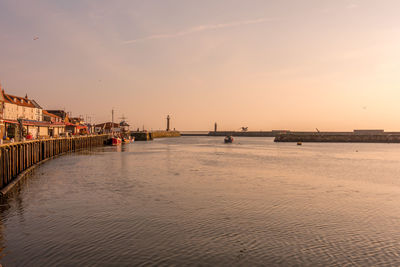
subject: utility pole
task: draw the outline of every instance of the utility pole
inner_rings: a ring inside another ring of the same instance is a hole
[[[214,127],[214,132],[217,132],[217,122],[215,122]]]

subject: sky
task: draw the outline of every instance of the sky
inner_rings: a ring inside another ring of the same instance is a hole
[[[150,129],[164,129],[166,116],[170,114],[172,127],[181,130],[212,130],[216,121],[220,130],[237,130],[244,125],[253,131],[275,129],[337,131],[360,129],[400,130],[400,4],[398,0],[216,0],[117,0],[113,1],[103,0],[0,0],[0,81],[6,93],[33,98],[45,109],[64,109],[76,116],[82,115],[97,123],[111,120],[111,109],[115,110],[115,118],[127,117],[131,126]]]

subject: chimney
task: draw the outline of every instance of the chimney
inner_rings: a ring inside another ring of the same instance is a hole
[[[26,94],[25,98],[28,99],[28,95]]]

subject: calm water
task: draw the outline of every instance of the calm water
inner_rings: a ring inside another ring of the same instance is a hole
[[[237,138],[234,144],[223,144],[221,137],[184,137],[174,139],[165,139],[128,145],[121,148],[107,147],[62,156],[40,166],[0,207],[0,229],[1,263],[5,266],[121,266],[144,265],[278,265],[330,266],[341,265],[400,265],[400,144],[305,144],[299,147],[294,144],[274,143],[270,138]]]

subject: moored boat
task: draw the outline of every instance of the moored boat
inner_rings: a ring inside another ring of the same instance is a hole
[[[120,145],[122,142],[122,140],[120,138],[116,137],[112,137],[111,140],[111,145],[116,146],[116,145]]]
[[[224,143],[232,143],[234,139],[233,138],[232,136],[226,136],[224,139]]]
[[[130,137],[123,137],[122,140],[123,145],[124,144],[128,144],[134,142],[134,137],[132,137],[128,136]]]

